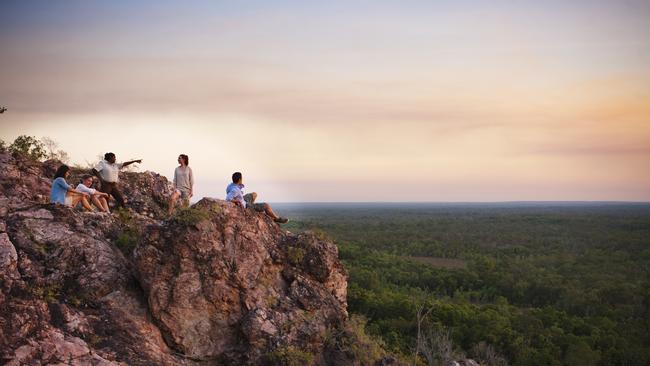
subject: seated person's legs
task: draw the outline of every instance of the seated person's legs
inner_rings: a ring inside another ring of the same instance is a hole
[[[107,198],[103,197],[100,197],[99,200],[102,206],[104,212],[110,212],[108,204],[108,202]]]
[[[243,197],[245,202],[246,202],[247,207],[252,207],[257,197],[256,191],[251,193],[245,194]]]
[[[80,203],[81,203],[84,208],[89,211],[93,211],[93,209],[90,205],[85,195],[72,192],[67,192],[66,197],[65,204],[70,206],[74,208],[75,207]]]
[[[91,198],[91,202],[98,208],[102,211],[107,212],[108,212],[107,204],[105,199],[103,198],[105,197],[100,197],[96,195],[92,195]]]
[[[244,200],[246,201],[247,207],[253,208],[256,212],[264,212],[269,216],[275,221],[280,223],[284,223],[288,222],[288,219],[279,216],[272,210],[271,206],[267,203],[255,203],[256,197],[257,199],[257,194],[255,192],[244,195]]]
[[[280,223],[284,223],[288,222],[288,219],[279,216],[273,211],[271,207],[268,203],[264,203],[264,209],[267,215],[268,215],[273,218],[274,221]]]

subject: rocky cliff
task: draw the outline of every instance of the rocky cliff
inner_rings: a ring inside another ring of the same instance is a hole
[[[154,173],[123,173],[120,178],[131,209],[108,214],[83,212],[67,207],[47,203],[52,176],[59,163],[55,161],[35,162],[0,152],[0,363],[11,365],[34,364],[109,365],[162,365],[363,364],[368,363],[341,346],[350,343],[346,329],[346,273],[338,258],[337,247],[329,241],[310,233],[293,234],[284,230],[264,215],[215,199],[206,198],[171,217],[164,217],[168,185],[166,178]]]

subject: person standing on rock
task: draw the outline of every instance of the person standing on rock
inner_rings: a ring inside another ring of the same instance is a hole
[[[242,174],[239,171],[232,174],[232,183],[227,186],[226,191],[227,195],[226,200],[234,203],[244,208],[251,208],[258,212],[264,212],[273,219],[276,223],[286,223],[290,220],[286,218],[278,216],[272,209],[268,203],[255,203],[257,196],[256,192],[249,193],[244,195],[243,192],[244,187]]]
[[[192,170],[189,166],[189,159],[188,155],[182,154],[178,158],[179,166],[175,168],[173,182],[174,190],[170,198],[168,213],[171,215],[174,209],[176,202],[180,197],[183,201],[183,206],[185,207],[189,206],[189,201],[193,194],[194,177],[193,176]]]
[[[119,170],[133,163],[141,163],[141,159],[129,161],[121,163],[116,163],[116,157],[114,153],[110,152],[104,155],[104,160],[98,162],[96,166],[92,170],[93,174],[99,178],[101,184],[99,191],[113,196],[116,202],[116,207],[124,207],[125,201],[121,192],[118,187],[119,177]]]
[[[103,212],[110,213],[108,203],[109,194],[100,192],[95,189],[91,188],[93,181],[93,176],[89,175],[84,175],[82,178],[81,183],[78,184],[76,188],[79,191],[85,193],[89,195],[92,203]]]
[[[67,184],[66,179],[70,174],[70,168],[64,164],[57,169],[52,185],[51,189],[50,202],[61,204],[75,208],[80,202],[84,208],[89,211],[93,211],[93,209],[90,205],[87,198],[88,194],[75,189],[71,186]]]

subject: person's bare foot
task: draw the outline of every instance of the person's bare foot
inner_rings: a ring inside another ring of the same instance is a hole
[[[289,218],[279,217],[273,220],[277,223],[285,223],[289,222]]]

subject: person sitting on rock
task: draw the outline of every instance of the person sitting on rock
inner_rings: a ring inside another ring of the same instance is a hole
[[[189,206],[189,201],[193,194],[194,177],[193,176],[192,170],[189,166],[189,159],[188,155],[182,154],[178,156],[178,162],[180,165],[176,168],[174,172],[173,185],[174,189],[170,199],[168,212],[171,216],[177,200],[181,197],[184,207]]]
[[[87,198],[88,194],[75,189],[71,186],[67,184],[66,179],[70,174],[70,168],[64,164],[57,169],[52,185],[51,189],[50,202],[61,204],[75,208],[80,202],[84,208],[89,211],[93,211],[93,209],[90,205]]]
[[[232,183],[227,186],[226,191],[227,195],[226,200],[234,203],[244,208],[251,208],[258,212],[264,212],[273,219],[276,223],[285,223],[289,221],[287,218],[281,217],[274,213],[271,207],[268,203],[255,203],[257,196],[256,192],[245,194],[242,193],[244,188],[242,175],[239,171],[232,174]]]
[[[100,182],[100,191],[109,194],[115,199],[117,207],[124,207],[125,201],[121,192],[118,187],[119,177],[119,170],[133,163],[141,163],[141,159],[129,161],[122,163],[116,163],[116,157],[114,153],[110,152],[104,155],[104,160],[98,162],[92,170],[93,174],[99,178]]]
[[[89,175],[83,175],[81,182],[77,185],[76,190],[85,193],[89,195],[92,203],[101,211],[105,212],[110,213],[108,203],[109,194],[100,192],[95,189],[91,188],[93,181],[93,176]]]

